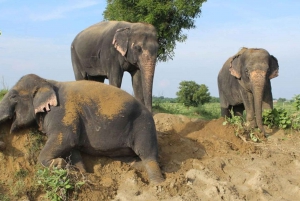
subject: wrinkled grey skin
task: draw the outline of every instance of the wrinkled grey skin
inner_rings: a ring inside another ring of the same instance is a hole
[[[230,117],[230,109],[232,108],[236,116],[237,115],[242,115],[243,111],[246,110],[246,119],[249,123],[251,127],[258,127],[265,134],[262,121],[262,109],[273,109],[273,102],[270,79],[277,77],[279,68],[277,59],[265,50],[256,48],[242,48],[237,54],[227,60],[220,71],[218,77],[218,84],[221,109],[221,115],[224,116]]]
[[[48,138],[46,143],[39,155],[38,159],[44,166],[49,167],[55,166],[60,167],[66,166],[65,157],[71,156],[71,163],[84,172],[85,170],[80,153],[83,152],[93,155],[112,156],[139,156],[142,160],[145,166],[151,182],[158,183],[164,181],[157,161],[158,155],[156,132],[154,121],[152,115],[145,106],[123,90],[112,86],[97,82],[87,81],[59,82],[51,80],[46,80],[33,74],[29,74],[21,78],[16,84],[4,97],[0,104],[0,123],[8,119],[12,119],[11,133],[21,127],[28,126],[32,124],[37,123],[41,131],[46,134]]]
[[[126,71],[130,73],[132,77],[132,84],[135,97],[143,103],[151,112],[152,108],[152,94],[153,80],[156,62],[158,48],[157,33],[154,27],[150,24],[138,23],[132,23],[120,21],[104,21],[91,26],[79,33],[72,42],[71,49],[71,56],[73,68],[76,80],[94,80],[102,82],[106,79],[109,79],[109,84],[120,88],[124,71]]]

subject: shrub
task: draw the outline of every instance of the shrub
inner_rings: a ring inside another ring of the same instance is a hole
[[[229,118],[230,117],[225,117],[225,122],[224,120],[223,125],[225,125],[229,124],[233,125],[233,126],[235,130],[235,135],[243,139],[242,135],[248,135],[248,136],[251,140],[255,142],[259,142],[260,140],[260,139],[255,133],[254,129],[246,129],[246,127],[244,125],[244,120],[242,116],[235,116],[233,110],[230,111],[231,117]]]
[[[282,108],[277,109],[275,108],[272,110],[264,110],[262,115],[263,119],[263,124],[268,126],[269,128],[276,127],[284,129],[289,128],[291,127],[292,123],[291,119],[286,110]]]
[[[85,184],[85,181],[77,181],[77,177],[76,172],[72,173],[67,169],[53,168],[54,169],[47,168],[43,168],[45,169],[39,170],[37,172],[37,181],[38,185],[42,187],[46,192],[46,197],[51,200],[58,201],[64,200],[68,200],[71,190],[77,192],[77,190],[79,190],[81,186]]]
[[[296,95],[293,99],[294,99],[293,104],[298,112],[300,109],[300,95]]]

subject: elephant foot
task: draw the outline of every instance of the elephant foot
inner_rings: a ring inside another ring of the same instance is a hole
[[[145,164],[145,165],[148,175],[151,185],[152,184],[156,185],[164,181],[164,179],[162,175],[161,170],[158,163],[155,161],[147,161]]]
[[[249,128],[257,128],[257,125],[255,120],[247,120],[247,122],[245,124],[246,127]]]
[[[82,173],[86,173],[86,170],[84,165],[83,162],[77,162],[79,163],[74,164],[75,168],[76,168]]]
[[[82,160],[82,158],[80,152],[77,150],[72,150],[70,158],[71,162],[71,164],[75,166],[75,168],[79,170],[80,172],[85,173],[86,171],[84,164]]]
[[[62,158],[56,158],[52,160],[49,166],[50,170],[51,169],[55,167],[60,168],[65,168],[67,164],[67,162]]]

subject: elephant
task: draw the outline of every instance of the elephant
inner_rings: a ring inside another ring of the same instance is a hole
[[[132,84],[135,97],[143,103],[151,112],[152,108],[152,93],[153,81],[159,44],[158,46],[157,31],[153,25],[142,23],[131,23],[123,21],[104,21],[93,25],[83,30],[76,36],[71,45],[71,57],[74,74],[76,80],[91,80],[103,82],[107,79],[109,80],[109,84],[120,88],[124,72],[125,71],[130,72],[132,79]]]
[[[231,117],[230,110],[232,109],[235,115],[242,115],[244,110],[246,111],[246,120],[249,126],[253,128],[258,127],[266,136],[262,121],[262,109],[273,109],[273,100],[270,79],[278,77],[279,67],[277,59],[266,50],[261,48],[249,48],[243,47],[239,52],[227,60],[221,69],[218,75],[218,85],[221,110],[221,116]]]
[[[66,167],[67,163],[65,159],[70,157],[70,163],[82,172],[86,171],[82,160],[81,153],[85,153],[90,155],[114,157],[125,156],[138,156],[141,160],[145,167],[151,183],[159,183],[163,181],[163,177],[158,162],[158,145],[155,126],[152,114],[142,103],[126,92],[113,86],[98,82],[85,80],[77,81],[60,82],[42,78],[34,74],[29,74],[24,76],[9,90],[0,103],[0,123],[12,118],[10,133],[26,126],[37,125],[40,131],[47,135],[47,140],[38,157],[38,161],[45,167],[56,167],[61,168]]]

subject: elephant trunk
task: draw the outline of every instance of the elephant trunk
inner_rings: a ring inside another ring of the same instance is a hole
[[[141,70],[142,76],[142,85],[143,91],[144,103],[147,108],[151,113],[152,109],[152,94],[153,82],[155,67],[156,62],[155,61],[153,62],[149,62],[145,65],[143,67]]]
[[[254,99],[254,105],[256,121],[258,128],[264,133],[265,133],[262,121],[262,103],[265,85],[266,83],[266,73],[265,71],[257,70],[250,73],[250,79],[252,83],[252,87]]]

